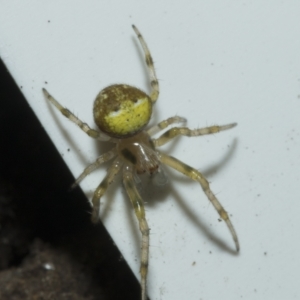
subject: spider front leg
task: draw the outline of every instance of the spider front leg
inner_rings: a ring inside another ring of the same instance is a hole
[[[147,65],[150,78],[150,83],[152,90],[150,96],[151,99],[153,103],[157,101],[159,94],[159,85],[155,71],[153,60],[151,54],[147,45],[144,39],[139,31],[135,25],[132,25],[133,28],[139,40],[144,52],[145,56],[145,61]]]
[[[134,176],[132,167],[126,166],[123,171],[123,180],[126,191],[132,204],[137,218],[139,223],[139,227],[142,234],[141,260],[140,268],[141,280],[141,300],[147,300],[146,289],[146,284],[148,268],[149,252],[149,233],[150,229],[149,228],[146,220],[145,215],[144,203],[136,187],[134,180]]]
[[[185,125],[187,121],[185,118],[178,116],[174,116],[162,121],[156,125],[152,126],[151,128],[147,129],[147,133],[151,136],[154,135],[159,132],[163,130],[169,126],[175,123],[182,123]]]
[[[191,137],[205,135],[211,134],[230,129],[236,126],[238,124],[236,123],[231,123],[233,124],[229,124],[221,126],[212,126],[203,128],[195,129],[193,130],[186,127],[174,127],[170,129],[164,133],[158,138],[153,140],[156,147],[162,146],[170,141],[174,138],[180,135]]]
[[[93,195],[92,201],[93,209],[92,214],[92,218],[91,218],[93,223],[97,223],[99,219],[100,207],[100,202],[101,198],[104,194],[106,191],[108,187],[113,181],[115,177],[119,172],[123,164],[119,158],[116,158],[113,162],[112,164],[107,171],[107,173],[105,177],[96,189]]]
[[[42,90],[45,96],[62,114],[67,118],[74,123],[79,127],[88,135],[93,138],[103,141],[107,141],[111,139],[111,138],[95,130],[90,128],[86,123],[84,123],[77,117],[66,108],[63,107],[56,99],[51,96],[45,88],[42,89]]]
[[[239,244],[237,235],[233,226],[231,222],[228,214],[223,207],[211,190],[208,182],[206,178],[200,172],[184,163],[173,157],[160,153],[159,155],[161,162],[169,166],[196,181],[200,184],[204,192],[219,214],[221,218],[225,221],[230,231],[236,247],[236,250],[239,251]]]

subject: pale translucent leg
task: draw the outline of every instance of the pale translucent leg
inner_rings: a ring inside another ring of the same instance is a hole
[[[115,148],[111,150],[98,157],[96,161],[85,168],[84,170],[76,180],[72,186],[71,187],[71,188],[75,188],[84,178],[95,170],[103,163],[113,158],[117,153],[116,149]]]
[[[149,228],[146,220],[145,215],[144,203],[135,185],[133,171],[132,167],[126,166],[123,171],[123,180],[126,191],[129,197],[134,209],[137,218],[139,223],[139,227],[142,235],[141,258],[140,270],[141,278],[141,299],[146,300],[147,298],[146,285],[148,268],[149,252]]]
[[[161,153],[159,155],[161,162],[171,167],[187,176],[196,181],[200,184],[204,192],[219,214],[221,218],[225,221],[230,231],[236,247],[236,250],[239,251],[239,244],[237,235],[233,226],[231,222],[228,214],[223,207],[211,190],[209,184],[207,180],[200,172],[193,168],[187,165],[175,158]]]
[[[167,143],[177,136],[181,135],[191,137],[205,135],[217,133],[221,131],[227,130],[232,128],[236,126],[237,124],[238,123],[234,123],[230,124],[221,126],[212,126],[193,130],[186,127],[174,127],[170,129],[164,133],[158,138],[153,140],[156,148],[163,145]]]
[[[150,136],[154,135],[163,130],[169,126],[175,123],[182,123],[184,124],[188,121],[184,118],[179,116],[174,116],[162,121],[156,125],[148,129],[147,128],[147,132]]]
[[[153,60],[148,47],[144,39],[139,31],[135,25],[132,25],[133,28],[137,36],[144,51],[145,55],[145,61],[147,65],[149,73],[150,79],[150,83],[152,90],[150,96],[151,99],[153,103],[158,99],[159,93],[159,85],[155,71]]]
[[[98,139],[102,141],[107,141],[111,139],[111,138],[102,133],[90,128],[86,123],[84,123],[66,108],[65,108],[56,100],[49,94],[47,90],[43,88],[43,92],[46,98],[60,111],[63,115],[74,123],[79,127],[88,135],[93,138]]]
[[[123,164],[119,158],[116,158],[113,162],[112,164],[107,171],[107,173],[105,177],[96,189],[93,195],[92,202],[93,207],[92,216],[92,222],[95,223],[99,220],[100,206],[100,202],[101,198],[104,194],[109,186],[113,181],[115,177],[119,172]]]

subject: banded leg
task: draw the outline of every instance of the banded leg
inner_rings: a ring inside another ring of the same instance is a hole
[[[71,189],[75,188],[84,178],[95,170],[103,163],[113,158],[117,153],[117,152],[115,148],[111,150],[98,157],[96,161],[93,163],[87,166],[84,170],[76,180],[71,187]]]
[[[104,194],[106,191],[108,187],[113,181],[115,177],[118,173],[122,167],[122,163],[119,158],[116,158],[112,164],[107,171],[107,173],[105,177],[96,189],[93,195],[92,202],[93,207],[92,216],[92,222],[96,224],[99,219],[100,207],[100,202],[101,198]]]
[[[96,130],[92,129],[85,123],[84,123],[77,117],[66,108],[65,108],[56,100],[49,94],[47,90],[43,88],[43,92],[46,98],[60,111],[63,115],[74,123],[79,127],[88,135],[93,138],[103,141],[107,141],[111,138]]]
[[[230,231],[236,247],[236,250],[239,251],[239,244],[237,235],[233,226],[231,222],[228,214],[223,207],[211,190],[208,182],[204,176],[200,172],[193,168],[187,165],[175,158],[161,153],[159,154],[161,162],[171,167],[187,176],[196,181],[200,184],[204,192],[219,214],[220,216],[225,222]]]
[[[230,124],[221,126],[212,126],[203,128],[195,129],[193,130],[186,127],[174,127],[170,129],[164,133],[158,138],[153,140],[156,147],[162,146],[170,141],[174,138],[180,135],[191,137],[205,135],[217,133],[221,131],[227,130],[232,128],[236,126],[237,124],[238,123],[234,123]]]
[[[123,180],[126,191],[132,204],[137,218],[139,223],[139,227],[142,235],[141,260],[140,268],[141,280],[141,300],[147,300],[146,288],[146,284],[148,268],[149,252],[149,228],[146,220],[145,215],[144,203],[135,185],[133,172],[132,168],[127,166],[123,171]]]
[[[175,123],[181,123],[186,124],[187,120],[185,118],[178,116],[174,116],[162,121],[156,125],[155,125],[147,130],[147,132],[150,136],[154,135],[159,132],[163,130],[169,126]]]
[[[159,85],[156,74],[152,57],[148,47],[144,39],[139,31],[135,25],[132,25],[133,28],[139,40],[144,52],[145,56],[145,61],[147,65],[150,78],[150,83],[152,90],[150,96],[151,99],[153,103],[157,101],[159,94]]]

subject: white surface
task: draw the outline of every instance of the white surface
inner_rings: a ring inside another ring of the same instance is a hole
[[[148,291],[152,300],[213,299],[299,299],[299,283],[300,251],[299,236],[300,220],[299,215],[300,113],[300,31],[299,20],[300,2],[262,1],[180,1],[109,1],[67,1],[28,1],[2,2],[0,13],[0,54],[27,99],[72,171],[75,177],[105,149],[87,136],[47,104],[40,89],[44,86],[64,105],[93,127],[92,108],[94,97],[104,87],[113,83],[128,83],[149,91],[146,70],[140,48],[131,26],[133,22],[145,37],[153,56],[161,87],[161,94],[154,113],[155,122],[176,114],[189,118],[189,127],[238,122],[237,128],[216,135],[192,139],[182,138],[166,151],[201,170],[209,177],[212,189],[229,212],[240,239],[241,251],[239,255],[234,254],[234,244],[224,222],[218,222],[218,216],[198,185],[172,173],[169,186],[162,190],[156,189],[147,199],[147,213],[151,231],[150,261]],[[103,200],[103,221],[134,272],[139,276],[139,231],[123,188],[112,189]],[[104,175],[104,169],[86,179],[82,186],[88,197]]]

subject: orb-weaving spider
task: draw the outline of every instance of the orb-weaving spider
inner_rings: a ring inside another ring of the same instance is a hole
[[[216,133],[234,127],[236,123],[220,126],[214,126],[191,130],[185,126],[173,127],[165,132],[159,138],[152,138],[153,135],[176,123],[181,123],[185,124],[186,120],[178,116],[171,117],[148,129],[144,129],[151,118],[153,104],[157,101],[159,94],[159,86],[150,52],[142,36],[136,27],[132,25],[143,49],[150,78],[151,91],[150,96],[135,87],[123,84],[117,84],[106,87],[97,95],[93,108],[94,119],[100,131],[93,130],[68,110],[62,106],[43,88],[43,91],[47,99],[65,116],[81,128],[87,135],[98,140],[111,142],[116,145],[113,149],[99,156],[95,162],[87,166],[75,182],[75,186],[103,163],[114,158],[112,165],[108,169],[105,177],[96,189],[92,198],[92,220],[95,224],[99,218],[100,200],[103,195],[118,173],[122,170],[125,189],[133,206],[142,236],[140,273],[141,277],[141,299],[146,300],[146,284],[149,254],[149,229],[145,215],[144,203],[136,187],[137,175],[146,173],[151,176],[161,176],[161,180],[164,181],[161,165],[165,164],[199,183],[207,197],[227,225],[235,242],[236,250],[239,251],[239,242],[233,226],[228,215],[211,190],[207,179],[198,171],[175,158],[157,150],[157,148],[169,142],[174,138],[181,135],[190,137]]]

